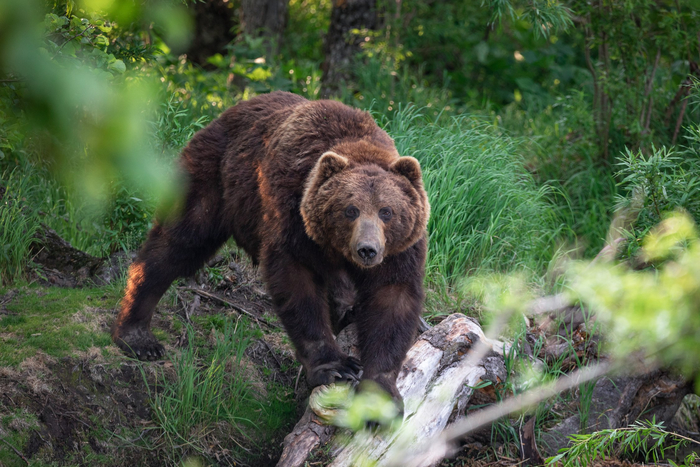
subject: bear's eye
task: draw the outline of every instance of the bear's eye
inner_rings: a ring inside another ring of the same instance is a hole
[[[345,216],[350,219],[353,220],[360,216],[359,215],[359,209],[352,205],[345,209]]]
[[[387,222],[391,219],[393,215],[393,210],[389,207],[385,207],[379,210],[379,216],[382,221]]]

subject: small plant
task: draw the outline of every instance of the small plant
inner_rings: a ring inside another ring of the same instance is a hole
[[[580,423],[580,428],[583,432],[587,429],[593,393],[596,383],[594,380],[583,384],[579,388],[579,408],[578,408]]]
[[[630,194],[636,189],[642,190],[646,198],[641,216],[648,218],[647,222],[655,224],[661,221],[663,213],[681,207],[693,213],[700,213],[700,202],[697,197],[700,192],[700,183],[697,179],[700,175],[700,168],[692,158],[684,158],[682,154],[665,147],[656,148],[652,146],[651,152],[647,154],[641,151],[633,152],[627,149],[618,165],[620,169],[615,175],[622,180],[619,184]],[[625,202],[625,198],[619,198],[618,205]]]
[[[626,148],[618,165],[619,170],[615,175],[621,180],[619,184],[626,190],[626,196],[617,196],[616,209],[631,209],[637,218],[628,237],[630,241],[629,254],[635,254],[641,246],[639,241],[651,228],[662,220],[665,213],[680,208],[684,209],[696,219],[700,218],[700,166],[696,157],[682,157],[686,154],[664,147],[657,148],[653,146],[648,154],[641,151],[633,152]]]
[[[665,430],[662,423],[657,423],[653,421],[639,421],[626,428],[608,429],[589,434],[575,434],[571,436],[572,446],[560,450],[558,455],[546,459],[546,465],[557,465],[562,467],[591,465],[596,459],[604,459],[608,457],[643,457],[646,462],[653,461],[656,465],[661,460],[665,459],[667,455],[690,443],[696,443],[700,446],[698,442],[675,433]]]

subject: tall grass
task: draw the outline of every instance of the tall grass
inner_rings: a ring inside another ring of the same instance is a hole
[[[239,424],[253,425],[244,414],[250,415],[259,404],[252,396],[252,387],[245,374],[242,364],[244,353],[249,341],[231,320],[227,320],[221,333],[217,336],[213,349],[209,355],[201,355],[194,343],[195,337],[192,328],[188,328],[189,345],[178,355],[171,357],[176,377],[172,379],[162,377],[156,390],[152,395],[153,413],[154,420],[162,432],[166,446],[178,446],[183,448],[183,454],[203,454],[207,452],[207,444],[222,431],[235,438],[245,438]],[[212,426],[218,426],[217,433],[212,430]]]
[[[537,186],[525,168],[519,141],[502,135],[491,126],[477,119],[465,116],[435,120],[425,118],[417,108],[401,108],[391,120],[383,122],[395,141],[400,154],[414,156],[421,162],[424,181],[431,204],[431,217],[429,223],[429,257],[427,267],[430,280],[452,282],[466,274],[495,271],[502,272],[523,268],[542,273],[552,257],[555,239],[563,228],[548,198],[551,193],[551,188]]]
[[[0,190],[4,188],[4,192],[0,198],[0,283],[12,283],[23,276],[33,236],[39,227],[39,222],[27,202],[27,198],[31,198],[31,181],[29,177],[17,170],[4,173],[0,182]]]
[[[507,131],[522,138],[527,155],[527,165],[533,168],[537,183],[553,187],[554,200],[560,217],[567,226],[567,242],[578,246],[585,257],[594,257],[603,247],[613,215],[617,186],[610,166],[599,159],[599,153],[595,138],[595,121],[587,95],[583,91],[557,97],[556,105],[543,108],[536,108],[514,104],[502,108],[498,118]]]

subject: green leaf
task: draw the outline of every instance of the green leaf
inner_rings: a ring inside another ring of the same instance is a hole
[[[207,62],[214,65],[215,66],[220,68],[224,68],[227,66],[227,62],[225,58],[219,53],[217,53],[207,58]]]
[[[95,42],[96,46],[101,47],[105,47],[105,48],[109,45],[109,41],[107,37],[103,35],[99,35],[95,37]]]
[[[257,68],[252,71],[252,72],[247,74],[248,78],[254,81],[263,81],[270,77],[273,73],[271,71],[263,68]]]
[[[120,74],[125,72],[126,71],[126,67],[123,61],[121,60],[115,60],[115,61],[109,64],[108,69],[115,72],[120,73]]]

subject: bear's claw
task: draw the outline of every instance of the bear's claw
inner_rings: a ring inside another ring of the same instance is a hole
[[[341,359],[319,365],[313,368],[310,372],[308,378],[309,385],[313,387],[321,385],[326,385],[342,381],[352,383],[359,382],[362,367],[359,361],[352,357],[346,356]]]
[[[113,334],[113,338],[118,347],[129,357],[136,358],[143,361],[148,360],[157,360],[165,356],[165,349],[163,345],[159,343],[150,330],[136,327],[129,330],[118,330]]]

